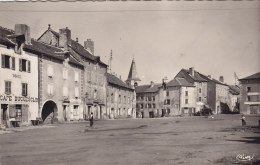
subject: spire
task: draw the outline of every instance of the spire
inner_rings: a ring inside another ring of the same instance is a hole
[[[134,58],[133,58],[129,73],[128,75],[127,82],[132,85],[132,83],[130,82],[132,82],[136,83],[136,81],[141,81],[137,73],[136,65],[135,62]]]

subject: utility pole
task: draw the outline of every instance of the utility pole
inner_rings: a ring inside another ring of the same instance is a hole
[[[112,59],[113,59],[112,55],[113,53],[111,48],[111,50],[109,60],[109,71],[112,75]]]

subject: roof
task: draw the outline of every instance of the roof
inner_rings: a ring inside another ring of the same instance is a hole
[[[134,60],[133,58],[131,65],[127,80],[128,81],[134,80],[135,81],[141,81],[137,73],[136,65]]]
[[[238,80],[243,80],[256,79],[260,79],[260,72],[259,72],[257,73],[256,73],[247,77],[240,79]]]
[[[203,78],[200,74],[200,73],[195,70],[194,71],[194,76],[193,76],[189,74],[189,70],[185,69],[181,69],[188,74],[194,81],[201,82],[207,82],[207,80]]]
[[[209,83],[209,81],[216,83],[217,84],[228,86],[228,85],[224,83],[213,78],[210,78],[205,75],[198,72],[202,78],[206,79]]]
[[[106,73],[107,81],[108,83],[121,87],[129,89],[134,90],[131,86],[129,86],[124,82],[120,79],[114,75],[110,74],[111,73]]]
[[[24,46],[24,50],[30,51],[34,53],[39,53],[43,54],[48,55],[57,59],[63,60],[65,59],[64,52],[62,49],[52,46],[36,41],[32,39],[31,41],[31,45],[26,45]]]
[[[229,85],[229,92],[234,95],[239,95],[240,93],[240,87],[236,85]]]
[[[174,78],[174,79],[168,82],[167,85],[169,87],[181,86],[190,87],[194,87],[194,85],[186,80],[187,79],[181,78]]]
[[[0,43],[4,44],[5,45],[9,45],[14,46],[15,45],[11,40],[6,37],[9,35],[13,35],[14,33],[14,31],[10,29],[5,28],[0,26]]]
[[[159,91],[159,88],[163,85],[159,84],[155,84],[151,87],[150,83],[149,85],[143,85],[137,86],[135,89],[137,94],[138,93],[155,93]]]

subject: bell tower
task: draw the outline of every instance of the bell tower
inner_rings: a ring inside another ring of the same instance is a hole
[[[126,81],[127,84],[135,87],[138,86],[138,81],[141,81],[137,73],[136,64],[134,58],[133,58],[130,69],[127,80]]]

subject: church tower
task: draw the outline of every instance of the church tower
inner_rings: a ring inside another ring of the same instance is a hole
[[[138,83],[136,82],[141,81],[137,73],[136,64],[135,65],[135,61],[133,58],[132,62],[128,76],[128,77],[126,81],[127,84],[135,87],[138,86]]]

